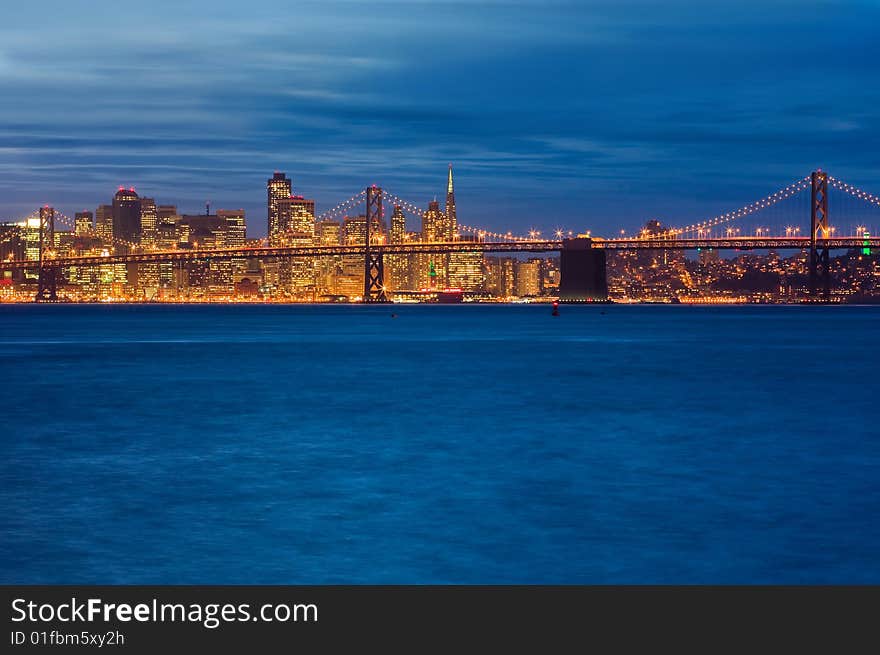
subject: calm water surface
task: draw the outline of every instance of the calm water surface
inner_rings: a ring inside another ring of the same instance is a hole
[[[880,583],[880,431],[877,426],[879,307],[565,307],[557,319],[543,306],[0,306],[0,373],[3,385],[0,431],[0,582],[11,583],[808,583]]]

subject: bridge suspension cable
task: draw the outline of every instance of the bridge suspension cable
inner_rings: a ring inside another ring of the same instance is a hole
[[[335,206],[321,213],[317,218],[320,220],[328,219],[336,216],[352,208],[361,204],[365,201],[366,194],[366,190],[362,190],[346,200],[339,203]]]
[[[875,205],[880,206],[880,197],[877,196],[829,175],[828,180],[833,188],[843,191],[856,198]]]
[[[679,228],[671,228],[659,234],[651,234],[644,237],[649,239],[654,238],[669,238],[682,233],[703,231],[711,228],[755,213],[772,206],[797,194],[811,187],[811,176],[806,176],[767,196],[733,211],[722,214]]]
[[[532,240],[524,237],[515,236],[509,232],[505,234],[494,232],[488,229],[460,224],[456,227],[461,231],[467,232],[483,238],[508,239],[512,241],[520,241],[524,242]],[[421,209],[415,204],[399,197],[384,188],[385,197],[393,204],[398,206],[415,216],[420,217],[424,214],[425,210]]]

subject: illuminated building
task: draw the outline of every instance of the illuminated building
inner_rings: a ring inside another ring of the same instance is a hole
[[[335,293],[352,298],[361,296],[363,292],[364,278],[364,261],[362,256],[356,255],[346,255],[341,258],[335,277]],[[342,232],[342,237],[344,245],[364,245],[366,240],[366,216],[362,214],[357,216],[346,216],[343,221]]]
[[[413,260],[416,268],[415,275],[415,281],[419,288],[431,289],[447,287],[446,264],[446,256],[442,254],[425,253],[414,255]],[[423,242],[433,242],[445,240],[444,230],[445,226],[445,216],[439,209],[439,202],[434,200],[429,203],[428,208],[423,214],[421,237]]]
[[[542,265],[542,288],[544,292],[554,294],[558,292],[561,278],[560,261],[558,257],[554,257],[543,260]]]
[[[173,223],[179,218],[176,205],[158,205],[156,209],[157,219],[157,224],[168,223],[168,222]]]
[[[533,258],[526,261],[517,261],[515,265],[515,295],[520,297],[533,296],[538,296],[541,292],[541,260]]]
[[[452,164],[450,162],[448,170],[448,174],[445,213],[445,235],[445,239],[450,241],[455,239],[458,230],[456,209],[454,193]]]
[[[267,181],[267,201],[268,235],[269,245],[274,246],[279,245],[279,240],[280,236],[283,231],[281,224],[280,207],[280,201],[290,198],[291,194],[291,180],[283,173],[275,171],[274,176]]]
[[[82,211],[75,214],[75,235],[79,237],[91,236],[93,232],[93,213],[90,211]]]
[[[275,242],[281,245],[285,245],[285,241],[290,235],[294,235],[298,240],[306,237],[310,239],[315,235],[315,201],[292,195],[286,198],[278,199],[277,204],[278,222],[276,228]]]
[[[112,249],[113,229],[113,205],[99,205],[96,210],[95,215],[95,231],[96,235],[104,245]]]
[[[343,240],[346,245],[361,245],[365,243],[366,237],[366,215],[350,216],[345,216],[343,224]]]
[[[127,189],[120,187],[114,197],[112,205],[112,236],[116,252],[122,254],[130,252],[140,240],[141,222],[139,197],[133,188]]]
[[[315,233],[315,201],[292,195],[287,198],[282,198],[277,201],[278,222],[274,239],[276,244],[283,246],[313,245]],[[282,289],[301,299],[304,294],[315,293],[315,263],[314,258],[295,257],[282,260],[280,268],[280,285]]]
[[[316,242],[320,245],[338,245],[341,241],[341,226],[339,222],[328,219],[315,223]]]
[[[498,297],[506,299],[515,295],[515,265],[518,261],[512,257],[502,257],[497,259],[496,285],[494,292]]]
[[[332,257],[325,257],[317,259],[315,265],[315,276],[317,292],[321,294],[337,294],[336,275],[341,272],[342,260],[341,255]],[[342,225],[337,221],[327,219],[316,223],[315,234],[315,244],[320,245],[333,246],[341,244],[342,232]]]
[[[225,210],[221,209],[217,211],[217,216],[224,220],[226,226],[225,243],[225,247],[244,247],[246,244],[246,223],[245,212],[243,209],[235,210]]]
[[[477,250],[468,252],[457,252],[449,253],[448,258],[449,263],[448,286],[454,288],[458,288],[464,291],[476,291],[482,289],[484,281],[483,264],[483,254]],[[462,237],[460,241],[470,241],[477,242],[477,237]]]
[[[140,221],[141,243],[145,248],[150,249],[155,247],[157,236],[157,227],[158,219],[157,208],[154,199],[142,197],[140,200]]]
[[[143,248],[149,250],[155,249],[157,241],[157,225],[158,221],[157,208],[153,198],[140,197],[140,243]],[[156,262],[137,265],[137,292],[145,299],[152,299],[156,296],[160,283],[160,265]]]
[[[718,251],[714,249],[708,248],[703,248],[699,250],[699,262],[704,265],[712,263],[716,263],[720,261],[720,255]]]
[[[445,219],[439,208],[439,204],[435,199],[429,203],[428,208],[423,214],[422,219],[422,230],[421,228],[422,241],[427,242],[432,242],[445,240],[443,235]]]
[[[25,259],[32,261],[38,261],[40,252],[40,217],[27,218],[22,234],[24,245]],[[25,272],[25,280],[36,280],[39,272],[35,269],[28,269]]]
[[[386,287],[396,290],[413,288],[410,272],[410,257],[403,255],[390,255],[385,258]],[[389,243],[404,243],[407,237],[405,216],[400,205],[395,205],[392,215]]]

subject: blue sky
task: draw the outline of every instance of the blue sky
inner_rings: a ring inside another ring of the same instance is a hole
[[[46,1],[4,4],[0,21],[0,219],[15,219],[48,202],[68,213],[108,201],[120,183],[187,211],[198,211],[209,198],[215,207],[246,208],[250,235],[265,234],[265,182],[275,169],[288,172],[297,192],[316,199],[319,212],[374,182],[419,205],[443,194],[447,162],[455,163],[459,221],[497,229],[564,228],[607,234],[640,226],[648,217],[679,224],[740,206],[820,167],[876,192],[880,187],[880,73],[879,4],[875,2],[638,1],[566,2],[222,2]]]

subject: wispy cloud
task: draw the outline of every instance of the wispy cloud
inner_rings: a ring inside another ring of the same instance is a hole
[[[702,215],[706,199],[737,204],[767,192],[768,180],[786,180],[815,166],[870,175],[880,141],[880,91],[872,81],[880,50],[873,27],[880,19],[877,5],[852,1],[829,13],[821,0],[765,2],[738,0],[657,3],[649,0],[374,2],[292,3],[274,0],[248,5],[218,0],[78,3],[48,0],[40,3],[8,3],[0,29],[0,217],[41,202],[82,206],[105,202],[118,182],[132,183],[165,201],[243,205],[254,218],[264,216],[264,180],[275,168],[289,171],[299,189],[327,207],[368,182],[382,183],[419,203],[442,191],[446,161],[457,165],[460,214],[482,217],[488,224],[533,225],[537,211],[574,227],[588,197],[595,231],[656,214],[659,194],[685,184],[702,190],[675,200],[682,215]],[[823,57],[814,57],[818,42],[824,43]]]

